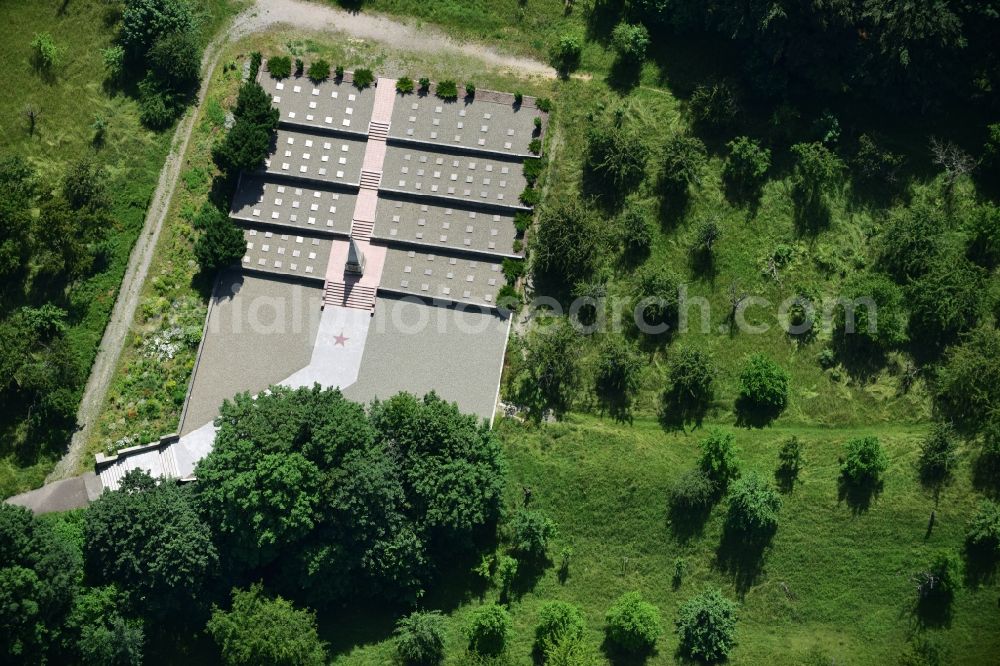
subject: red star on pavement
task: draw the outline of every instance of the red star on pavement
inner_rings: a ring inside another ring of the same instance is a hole
[[[335,346],[339,345],[343,347],[346,346],[345,343],[349,338],[343,335],[343,330],[339,335],[335,336]]]

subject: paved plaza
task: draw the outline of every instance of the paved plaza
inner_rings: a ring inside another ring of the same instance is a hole
[[[97,471],[104,487],[115,488],[126,470],[140,466],[156,474],[184,478],[193,474],[197,461],[211,450],[219,406],[239,392],[260,393],[272,385],[341,387],[350,399],[367,402],[406,390],[420,396],[433,390],[465,411],[492,422],[510,326],[510,315],[496,305],[505,282],[503,260],[522,258],[516,247],[515,213],[526,210],[519,198],[527,184],[522,164],[546,119],[528,96],[517,106],[512,95],[487,91],[454,102],[428,94],[398,94],[393,79],[378,78],[374,86],[359,90],[350,78],[313,83],[303,76],[277,81],[262,69],[258,79],[279,111],[279,126],[263,169],[242,175],[231,205],[231,218],[243,229],[247,248],[240,267],[221,276],[213,296],[179,434],[98,459]]]

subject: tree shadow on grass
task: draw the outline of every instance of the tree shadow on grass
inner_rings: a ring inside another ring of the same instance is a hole
[[[624,650],[606,636],[601,644],[601,650],[610,663],[614,666],[642,666],[648,662],[653,657],[657,656],[658,652],[655,647],[651,649],[636,652]]]
[[[668,186],[661,186],[662,196],[660,197],[659,216],[662,231],[667,231],[675,229],[685,217],[690,208],[691,200],[690,193],[686,187],[682,189]]]
[[[633,420],[632,406],[634,402],[630,396],[618,394],[611,394],[608,392],[602,392],[598,394],[598,402],[600,413],[608,415],[617,422],[622,423],[632,424]]]
[[[683,545],[693,539],[698,538],[704,533],[704,529],[710,516],[714,504],[708,504],[703,507],[678,506],[668,503],[666,523],[675,538]]]
[[[597,171],[585,162],[582,172],[581,185],[583,192],[588,195],[591,203],[596,204],[600,211],[610,216],[617,214],[623,206],[627,195],[633,191],[639,186],[639,182],[627,183],[621,187],[617,187],[603,174]]]
[[[799,482],[798,477],[799,469],[791,469],[779,466],[774,473],[776,485],[779,491],[783,494],[790,494],[794,489],[795,485]]]
[[[519,558],[517,571],[509,591],[509,597],[518,601],[535,588],[547,569],[553,565],[552,560],[546,556],[542,558]]]
[[[639,85],[640,81],[642,67],[641,63],[636,63],[618,58],[612,65],[606,78],[606,82],[610,88],[622,95],[626,95],[632,90]]]
[[[402,606],[395,607],[387,606],[384,601],[373,599],[361,599],[355,598],[348,604],[318,614],[318,630],[321,639],[328,643],[328,652],[332,655],[347,654],[359,646],[376,644],[388,639],[394,631],[396,619],[406,613],[408,609]]]
[[[852,482],[842,475],[838,479],[838,501],[843,501],[849,506],[853,514],[857,515],[867,512],[876,498],[883,491],[883,480],[863,482]]]
[[[757,535],[749,535],[727,526],[724,530],[716,554],[716,565],[722,571],[732,576],[738,594],[742,598],[760,577],[764,570],[765,555],[775,531]]]
[[[737,399],[735,403],[736,419],[736,425],[739,427],[750,428],[763,428],[768,426],[779,417],[783,410],[779,408],[759,405],[742,397]]]
[[[947,628],[951,626],[953,615],[953,593],[940,593],[918,598],[913,607],[913,618],[918,627],[923,629],[930,628]]]
[[[975,589],[985,585],[992,584],[996,579],[996,573],[1000,558],[995,550],[974,545],[966,541],[962,553],[964,564],[964,582],[967,588]]]
[[[1000,457],[991,455],[987,453],[979,453],[972,466],[972,485],[979,492],[993,499],[1000,497]]]
[[[886,353],[870,344],[861,336],[847,334],[841,331],[835,333],[832,347],[838,360],[852,379],[866,384],[872,382],[887,365],[888,358]]]

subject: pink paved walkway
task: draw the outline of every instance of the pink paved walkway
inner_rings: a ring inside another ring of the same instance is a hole
[[[374,106],[370,123],[362,170],[362,180],[352,220],[351,234],[365,258],[365,271],[360,278],[345,272],[349,246],[349,241],[333,241],[325,279],[324,304],[374,309],[375,296],[385,262],[386,250],[384,246],[371,245],[370,239],[375,220],[378,198],[376,189],[380,184],[386,151],[386,141],[396,96],[395,79],[379,78],[377,82]]]

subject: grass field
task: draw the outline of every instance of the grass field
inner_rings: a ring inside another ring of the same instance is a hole
[[[114,227],[110,236],[113,244],[108,263],[98,273],[73,286],[69,295],[71,306],[71,327],[68,334],[83,367],[89,369],[106,326],[132,247],[142,227],[146,210],[161,168],[170,147],[172,132],[154,133],[140,126],[136,102],[130,97],[104,88],[105,73],[100,51],[114,41],[113,26],[108,20],[111,6],[98,0],[83,0],[70,2],[11,2],[0,5],[0,61],[5,62],[6,93],[0,101],[0,115],[7,129],[0,138],[0,153],[22,155],[32,163],[48,186],[55,187],[67,163],[91,152],[107,169]],[[46,454],[30,462],[10,455],[21,437],[16,424],[4,424],[0,437],[0,494],[5,496],[41,485],[55,460]],[[49,32],[61,51],[61,64],[51,77],[41,77],[31,65],[31,41],[38,32]],[[206,43],[233,9],[229,0],[199,0],[197,5],[202,38]],[[38,108],[40,115],[34,135],[29,135],[24,109],[29,103]],[[93,124],[99,116],[107,126],[104,143],[95,148]]]
[[[667,525],[666,492],[672,480],[695,463],[701,433],[664,433],[657,422],[638,418],[631,427],[593,417],[571,416],[566,422],[541,428],[506,423],[500,426],[511,464],[511,504],[520,502],[522,485],[533,489],[532,503],[558,521],[560,534],[549,551],[554,564],[542,573],[533,589],[510,603],[515,629],[510,662],[528,665],[539,608],[545,600],[560,599],[580,605],[588,624],[588,640],[596,646],[603,641],[604,613],[619,594],[636,589],[661,609],[665,632],[649,664],[673,663],[677,640],[671,632],[677,606],[710,585],[740,601],[739,644],[730,661],[735,664],[894,664],[912,636],[922,632],[947,648],[951,664],[993,664],[1000,645],[995,630],[998,614],[996,585],[960,591],[950,627],[922,629],[911,611],[915,595],[910,577],[933,553],[958,549],[973,502],[967,463],[937,501],[916,479],[914,445],[924,433],[921,427],[826,428],[814,426],[777,427],[736,433],[744,470],[772,476],[781,442],[793,433],[803,442],[806,461],[795,489],[784,496],[779,527],[759,574],[752,581],[717,561],[725,505],[716,506],[700,534],[680,540]],[[838,496],[838,457],[847,438],[872,434],[879,436],[891,460],[884,488],[867,511],[857,512]],[[391,643],[380,640],[370,616],[349,617],[331,617],[328,638],[342,654],[335,663],[365,665],[384,664],[391,656]],[[480,598],[474,596],[448,614],[450,663],[462,663],[463,627]],[[675,558],[684,557],[688,570],[678,588],[671,581]],[[560,551],[572,547],[568,579],[559,581]],[[936,528],[927,536],[928,517],[936,507]],[[827,661],[807,661],[810,652],[824,655]],[[498,593],[490,589],[483,600],[495,601]]]

